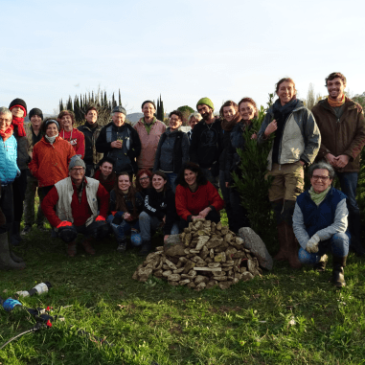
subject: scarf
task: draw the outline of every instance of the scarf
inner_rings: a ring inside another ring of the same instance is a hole
[[[224,131],[231,132],[236,124],[241,121],[241,117],[239,113],[236,113],[233,117],[233,119],[229,122],[227,121],[223,118],[221,122],[221,126]]]
[[[93,129],[97,128],[99,126],[97,122],[93,124],[89,124],[87,121],[85,124],[88,128]]]
[[[322,201],[326,198],[326,196],[331,188],[331,186],[329,186],[326,190],[320,193],[316,193],[312,186],[309,190],[309,193],[312,200],[318,207]]]
[[[13,125],[10,125],[5,131],[1,130],[0,131],[0,135],[2,138],[4,142],[13,135],[13,127],[14,129]]]
[[[333,107],[333,108],[342,106],[345,102],[345,94],[343,94],[342,100],[338,101],[331,99],[328,95],[327,100],[328,102],[331,107]]]
[[[18,136],[20,137],[24,137],[26,136],[26,132],[24,128],[24,118],[17,117],[13,116],[12,123],[12,124],[18,128]]]
[[[55,140],[59,135],[58,133],[57,135],[50,137],[46,135],[43,137],[51,144],[52,144],[56,141]]]

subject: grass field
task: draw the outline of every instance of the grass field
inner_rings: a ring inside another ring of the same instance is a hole
[[[53,314],[64,315],[65,321],[55,321],[52,327],[28,334],[10,343],[0,353],[0,363],[8,365],[23,364],[41,365],[133,364],[308,364],[365,364],[364,332],[365,328],[364,303],[365,295],[363,259],[350,255],[345,273],[348,286],[341,291],[333,289],[330,283],[331,263],[325,273],[320,274],[307,267],[295,273],[284,264],[275,264],[273,270],[248,282],[241,282],[225,291],[214,289],[196,292],[184,287],[172,287],[160,280],[151,277],[145,284],[131,280],[134,269],[144,260],[136,255],[137,250],[130,250],[123,254],[117,254],[115,240],[108,240],[96,244],[97,254],[93,257],[88,256],[80,249],[75,259],[65,256],[64,246],[60,240],[50,238],[50,233],[39,232],[34,228],[17,251],[26,258],[27,268],[22,271],[0,272],[0,295],[5,299],[16,291],[31,289],[37,282],[50,281],[53,285],[48,294],[23,299],[23,304],[29,307],[53,307]],[[35,322],[25,311],[9,314],[0,308],[0,346],[12,337],[34,326]],[[100,337],[114,345],[100,344],[93,336]],[[89,332],[92,336],[77,334],[79,329]]]

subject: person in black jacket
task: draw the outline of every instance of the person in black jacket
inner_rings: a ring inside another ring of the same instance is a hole
[[[103,127],[97,140],[96,141],[96,150],[115,160],[114,169],[117,174],[123,171],[127,172],[134,175],[138,170],[136,161],[134,160],[140,155],[141,149],[141,143],[138,134],[133,127],[128,124],[125,124],[126,114],[125,108],[121,106],[118,106],[113,109],[112,118],[112,122]]]
[[[12,245],[18,245],[21,243],[22,239],[20,235],[20,223],[22,219],[23,211],[23,206],[27,184],[27,174],[28,166],[27,166],[31,159],[28,153],[28,148],[29,144],[24,126],[24,119],[27,114],[27,106],[24,100],[17,98],[10,103],[9,108],[13,115],[12,124],[14,128],[13,134],[17,141],[17,163],[20,170],[20,176],[14,180],[13,185],[14,212],[13,223],[10,232],[10,241]]]
[[[241,117],[238,111],[238,105],[233,101],[229,100],[224,103],[220,109],[220,113],[222,130],[222,152],[220,156],[219,163],[220,170],[219,173],[219,183],[223,198],[225,202],[225,209],[227,214],[228,222],[231,229],[232,213],[230,198],[230,189],[226,186],[225,171],[226,162],[227,156],[227,149],[230,143],[230,136],[231,132],[234,127],[241,119]]]
[[[173,192],[175,193],[176,187],[176,179],[183,163],[189,161],[189,149],[190,143],[187,134],[180,130],[183,118],[181,111],[175,110],[169,114],[169,126],[166,131],[161,136],[157,149],[154,167],[154,171],[160,170],[166,174]]]
[[[203,173],[210,182],[218,189],[219,159],[222,149],[222,130],[220,118],[215,118],[213,114],[214,110],[214,105],[209,98],[204,97],[197,102],[197,109],[204,119],[193,128],[192,138],[190,148],[190,161],[199,165],[202,169]]]
[[[86,121],[84,125],[78,127],[77,129],[83,133],[85,137],[85,150],[84,161],[86,165],[86,171],[85,176],[92,177],[97,170],[99,161],[103,158],[103,153],[96,152],[96,141],[101,131],[102,126],[97,123],[98,113],[96,107],[90,107],[86,110],[85,117]]]
[[[240,157],[237,151],[238,149],[245,150],[245,140],[243,136],[244,132],[248,127],[249,131],[252,127],[251,120],[258,116],[256,104],[253,99],[245,97],[238,104],[240,115],[242,119],[233,128],[230,134],[230,140],[227,147],[226,152],[225,179],[227,188],[233,182],[232,173],[236,172],[239,176],[240,172],[239,167],[240,161]],[[241,204],[241,199],[238,190],[232,187],[230,190],[230,201],[232,212],[231,216],[230,229],[236,234],[241,227],[250,227],[250,223],[247,217],[247,212]],[[257,138],[256,134],[252,132],[251,140]]]
[[[163,226],[164,240],[170,235],[179,233],[178,223],[179,217],[177,216],[175,204],[175,195],[168,184],[166,175],[160,171],[155,171],[152,176],[152,188],[147,191],[144,202],[144,209],[139,218],[140,227],[142,239],[142,248],[139,255],[147,255],[151,249],[151,232],[156,230],[158,227]]]

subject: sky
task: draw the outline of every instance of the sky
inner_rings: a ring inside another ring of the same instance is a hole
[[[283,77],[294,78],[299,98],[306,98],[309,85],[313,85],[315,94],[327,95],[323,79],[333,71],[343,72],[347,79],[347,90],[353,95],[365,92],[364,42],[365,28],[365,2],[358,0],[309,0],[305,1],[271,0],[176,0],[172,1],[118,0],[90,1],[78,0],[49,1],[41,0],[0,0],[1,10],[0,57],[0,106],[8,106],[13,99],[19,97],[26,101],[28,108],[39,107],[48,115],[58,111],[59,100],[78,94],[103,89],[110,95],[121,90],[122,102],[129,113],[141,111],[141,103],[148,99],[156,100],[161,93],[165,111],[171,111],[185,104],[195,108],[198,99],[207,96],[212,100],[217,111],[225,100],[237,101],[246,96],[252,97],[259,105],[266,105],[268,94],[274,92],[276,82]]]

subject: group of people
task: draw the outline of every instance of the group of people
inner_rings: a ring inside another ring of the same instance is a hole
[[[230,100],[221,105],[218,116],[214,116],[214,103],[206,96],[196,103],[197,112],[191,114],[187,120],[192,129],[187,133],[182,132],[183,114],[178,110],[171,111],[167,126],[155,117],[156,108],[154,102],[147,100],[142,104],[143,117],[133,127],[126,122],[126,109],[120,105],[113,109],[111,122],[103,127],[98,124],[98,110],[94,107],[87,108],[84,125],[76,128],[74,114],[64,109],[56,119],[43,119],[42,111],[36,107],[29,112],[30,124],[24,125],[27,107],[23,99],[13,99],[8,108],[0,107],[0,134],[3,142],[0,149],[1,208],[0,243],[0,268],[22,268],[25,264],[11,252],[7,237],[9,231],[10,245],[17,245],[35,222],[34,199],[36,189],[42,203],[37,213],[36,225],[42,230],[45,216],[53,228],[52,233],[67,243],[68,256],[76,255],[76,237],[80,233],[86,236],[82,244],[87,253],[95,254],[91,238],[101,238],[113,232],[118,243],[117,251],[125,251],[129,243],[141,247],[140,254],[145,255],[150,251],[152,234],[161,227],[165,240],[169,235],[180,233],[192,219],[201,218],[219,222],[219,211],[225,206],[230,230],[237,233],[239,228],[250,225],[247,213],[241,203],[241,197],[232,180],[232,172],[240,173],[240,158],[251,158],[245,151],[245,131],[260,144],[271,142],[272,147],[268,157],[268,173],[274,178],[268,194],[277,223],[280,249],[274,259],[287,260],[292,268],[300,268],[303,263],[312,263],[323,271],[327,248],[332,248],[336,270],[333,280],[336,286],[344,286],[343,269],[350,246],[359,255],[365,254],[361,241],[360,211],[356,201],[356,191],[361,151],[365,143],[365,121],[362,108],[345,95],[346,79],[342,73],[331,73],[325,80],[329,95],[310,111],[296,96],[295,82],[290,78],[282,78],[276,85],[277,100],[268,110],[259,131],[253,131],[252,122],[258,115],[257,105],[252,98],[244,97],[238,104]],[[304,192],[304,170],[310,166],[311,190]],[[342,192],[330,187],[336,171]],[[24,228],[20,235],[20,225],[24,209]],[[220,187],[223,198],[217,193]]]

